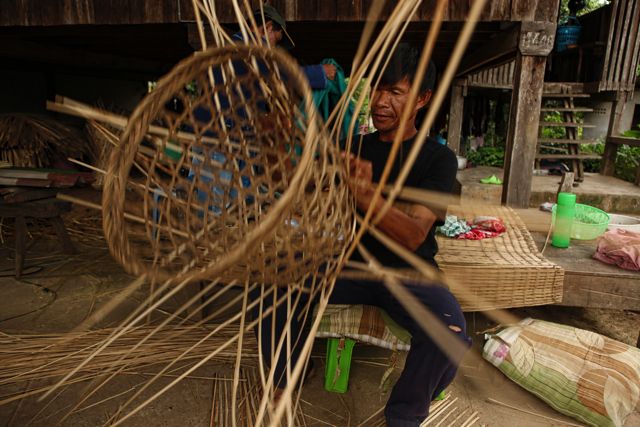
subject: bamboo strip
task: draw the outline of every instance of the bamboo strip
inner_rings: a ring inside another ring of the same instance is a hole
[[[542,418],[546,419],[555,423],[560,423],[564,425],[567,425],[575,427],[581,427],[580,424],[571,423],[566,421],[551,417],[531,411],[502,402],[492,398],[487,398],[486,401],[494,404],[531,415]]]

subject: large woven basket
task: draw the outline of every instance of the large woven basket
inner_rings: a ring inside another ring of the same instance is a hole
[[[344,181],[345,172],[339,152],[319,126],[307,82],[296,63],[282,51],[261,46],[240,45],[213,49],[192,56],[178,64],[135,109],[122,136],[120,145],[112,154],[104,187],[104,230],[113,256],[131,273],[159,279],[194,280],[219,278],[227,283],[237,280],[283,285],[296,283],[342,253],[353,231],[353,205]]]

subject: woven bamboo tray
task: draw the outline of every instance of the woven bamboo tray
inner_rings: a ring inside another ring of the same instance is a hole
[[[478,241],[453,239],[438,235],[439,252],[436,258],[439,266],[446,276],[449,287],[459,301],[463,311],[481,311],[550,304],[562,302],[564,270],[544,257],[537,248],[533,239],[524,223],[513,209],[499,206],[457,207],[451,206],[447,213],[470,219],[479,216],[495,216],[504,219],[507,231],[500,236]],[[387,272],[404,281],[424,282],[424,278],[417,271],[410,269],[387,269]],[[372,273],[353,270],[345,270],[340,273],[340,278],[360,280],[377,279]]]
[[[454,239],[438,236],[439,251],[436,260],[448,278],[452,279],[451,290],[458,298],[464,311],[477,311],[549,304],[561,302],[564,271],[561,267],[547,260],[540,252],[524,223],[512,208],[497,206],[481,206],[476,208],[466,206],[462,207],[450,207],[448,213],[471,219],[475,216],[495,216],[503,219],[508,230],[502,236],[476,241]]]

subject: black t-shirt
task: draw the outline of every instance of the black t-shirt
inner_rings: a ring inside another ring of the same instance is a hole
[[[451,193],[454,186],[457,170],[457,160],[455,154],[447,147],[438,143],[435,139],[429,138],[423,146],[405,182],[405,186],[447,193]],[[379,134],[375,132],[364,136],[360,145],[355,138],[351,151],[361,158],[372,162],[373,183],[379,182],[392,146],[392,142],[384,142],[379,140]],[[398,268],[410,266],[408,264],[370,234],[366,233],[361,240],[365,246],[383,265]],[[434,258],[438,249],[435,237],[435,227],[440,221],[439,219],[430,230],[425,240],[414,253],[432,264],[437,265]],[[388,184],[394,183],[400,171],[405,160],[408,156],[414,141],[413,138],[403,142],[389,177]],[[351,258],[355,260],[362,260],[357,250]],[[436,209],[430,208],[440,217],[444,213]]]

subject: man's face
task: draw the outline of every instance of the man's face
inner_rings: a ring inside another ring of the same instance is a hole
[[[282,40],[283,36],[283,32],[282,28],[278,25],[274,25],[272,21],[268,21],[266,25],[265,37],[269,40],[269,44],[272,46],[276,46]]]
[[[418,96],[416,103],[412,106],[408,105],[408,99],[411,85],[407,77],[392,85],[379,85],[377,89],[372,95],[371,108],[373,123],[376,129],[383,133],[387,132],[392,132],[399,129],[400,120],[405,108],[411,108],[412,112],[409,118],[408,124],[413,123],[417,111],[426,104],[430,96],[431,92],[427,92]]]

